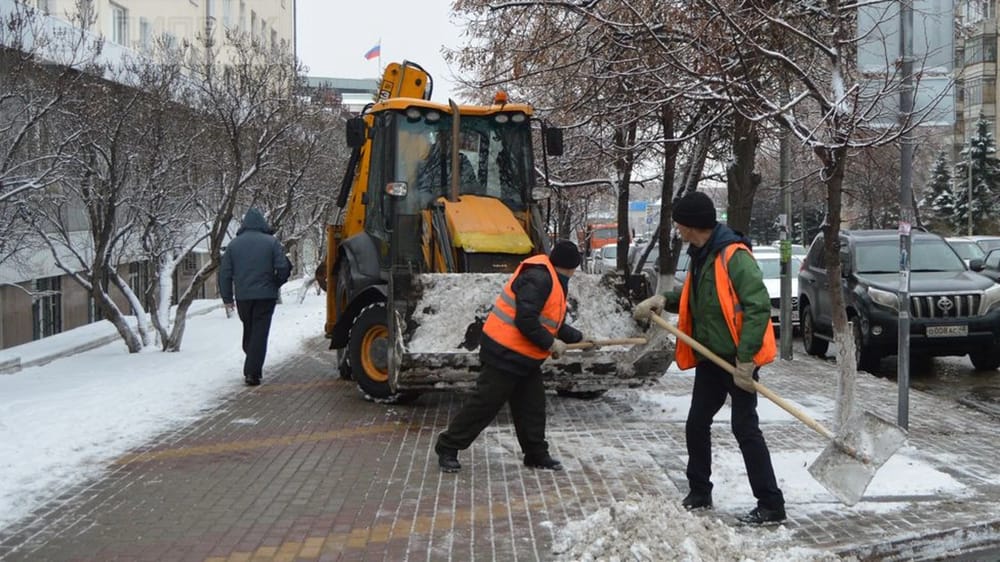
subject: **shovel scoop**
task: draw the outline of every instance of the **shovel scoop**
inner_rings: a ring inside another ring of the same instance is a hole
[[[894,424],[870,412],[864,412],[854,416],[842,427],[840,435],[835,435],[824,426],[759,382],[754,381],[755,390],[830,441],[824,450],[808,469],[811,475],[843,504],[853,506],[860,500],[876,472],[907,439],[906,431]],[[659,316],[654,313],[653,321],[731,374],[735,373],[735,367]]]

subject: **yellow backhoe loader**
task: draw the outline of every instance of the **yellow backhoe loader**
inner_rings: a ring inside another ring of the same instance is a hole
[[[391,402],[429,390],[472,387],[479,371],[478,342],[483,322],[506,279],[524,257],[548,251],[548,239],[536,199],[547,189],[536,190],[532,135],[535,119],[530,105],[509,103],[500,92],[492,105],[480,106],[432,103],[432,79],[418,64],[405,61],[387,65],[376,100],[347,123],[347,143],[353,149],[337,201],[340,211],[327,229],[327,252],[324,265],[327,294],[326,335],[338,352],[341,377],[353,378],[367,398]],[[613,387],[638,387],[661,376],[673,357],[661,331],[651,331],[649,344],[632,347],[610,347],[587,353],[572,353],[544,365],[547,386],[565,394],[594,395]],[[632,337],[642,333],[631,317],[627,301],[600,277],[576,274],[569,285],[570,323],[592,337],[602,339]],[[562,154],[562,131],[540,126],[544,156]]]

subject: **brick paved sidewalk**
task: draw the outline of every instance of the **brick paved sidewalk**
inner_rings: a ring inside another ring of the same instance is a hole
[[[461,394],[429,394],[406,406],[387,406],[361,401],[352,383],[335,378],[332,357],[321,338],[307,342],[302,353],[269,374],[261,387],[247,388],[234,379],[232,398],[210,415],[112,463],[103,478],[67,492],[14,527],[0,531],[0,559],[21,560],[550,560],[554,534],[563,526],[635,494],[661,494],[677,502],[686,488],[683,472],[683,423],[650,422],[649,411],[637,405],[635,391],[610,393],[595,402],[550,397],[549,440],[568,469],[561,474],[522,468],[513,429],[505,412],[461,458],[464,468],[458,475],[439,473],[431,443],[461,403]],[[1000,456],[996,419],[916,392],[911,398],[911,438],[908,452],[937,467],[968,487],[963,497],[866,498],[861,508],[789,509],[788,527],[798,545],[866,556],[886,556],[930,546],[916,538],[931,533],[936,542],[966,540],[997,544],[1000,489],[995,466]],[[832,393],[832,366],[809,359],[776,365],[768,374],[768,384],[795,401]],[[823,448],[821,439],[798,421],[764,428],[774,454]],[[858,393],[866,407],[893,419],[895,384],[863,375]],[[685,395],[691,379],[667,376],[654,392]],[[736,449],[727,430],[715,431],[719,451]],[[878,510],[878,504],[908,503],[907,509]]]

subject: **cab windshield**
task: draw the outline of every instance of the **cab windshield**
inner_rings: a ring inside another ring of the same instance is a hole
[[[458,148],[460,177],[460,194],[484,195],[500,199],[513,210],[521,211],[527,208],[527,195],[530,191],[531,165],[530,127],[526,118],[516,123],[506,113],[498,120],[497,115],[483,116],[462,116],[460,122],[460,144]],[[423,115],[415,120],[399,113],[397,131],[398,137],[394,171],[395,181],[407,182],[407,196],[398,203],[398,213],[413,214],[427,207],[440,196],[447,196],[451,188],[452,118],[443,113],[434,121]]]

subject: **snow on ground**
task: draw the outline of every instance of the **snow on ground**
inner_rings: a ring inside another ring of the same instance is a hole
[[[242,388],[241,324],[218,309],[189,319],[182,352],[167,354],[152,348],[130,356],[119,342],[0,378],[0,529],[11,524],[69,487],[99,476],[110,461],[162,433],[194,421]],[[600,466],[606,475],[645,479],[647,488],[676,495],[634,496],[602,508],[584,519],[554,530],[553,554],[564,560],[826,560],[824,553],[786,547],[791,532],[784,527],[767,531],[732,527],[721,522],[754,507],[742,460],[736,447],[716,446],[714,457],[716,512],[689,514],[676,507],[684,491],[677,490],[658,461],[684,455],[675,450],[633,449],[617,446],[613,436],[574,432],[563,435],[555,424],[548,429],[555,454],[563,459],[568,470],[581,470],[584,465]],[[922,459],[919,451],[905,446],[877,473],[866,496],[886,498],[845,508],[811,478],[806,469],[821,451],[821,442],[793,451],[771,451],[775,469],[792,515],[830,509],[878,512],[907,509],[907,502],[897,497],[938,494],[962,496],[963,486]],[[301,304],[293,297],[276,308],[265,369],[298,352],[301,342],[318,334],[324,318],[324,297],[309,293]],[[652,390],[611,391],[606,398],[628,403],[653,424],[684,424],[689,397]],[[763,398],[758,409],[766,437],[780,424],[799,423]],[[818,420],[831,417],[834,405],[820,396],[802,398],[797,404]],[[592,284],[577,283],[584,292],[581,307],[603,302],[603,291]],[[492,427],[482,436],[495,442],[502,435],[500,446],[516,451],[517,445]],[[728,405],[717,415],[718,431],[728,431]],[[456,323],[442,322],[439,334],[457,334]],[[671,367],[667,376],[692,377]],[[612,320],[619,312],[602,310]]]
[[[0,528],[5,527],[57,495],[63,489],[98,476],[110,461],[166,431],[183,426],[203,415],[243,387],[240,321],[234,316],[228,319],[221,308],[188,319],[180,353],[165,353],[151,347],[131,356],[120,341],[38,367],[27,368],[13,375],[0,375]],[[310,293],[301,304],[286,295],[285,302],[276,308],[270,336],[264,377],[269,367],[297,352],[303,341],[321,333],[325,313],[323,297]]]

